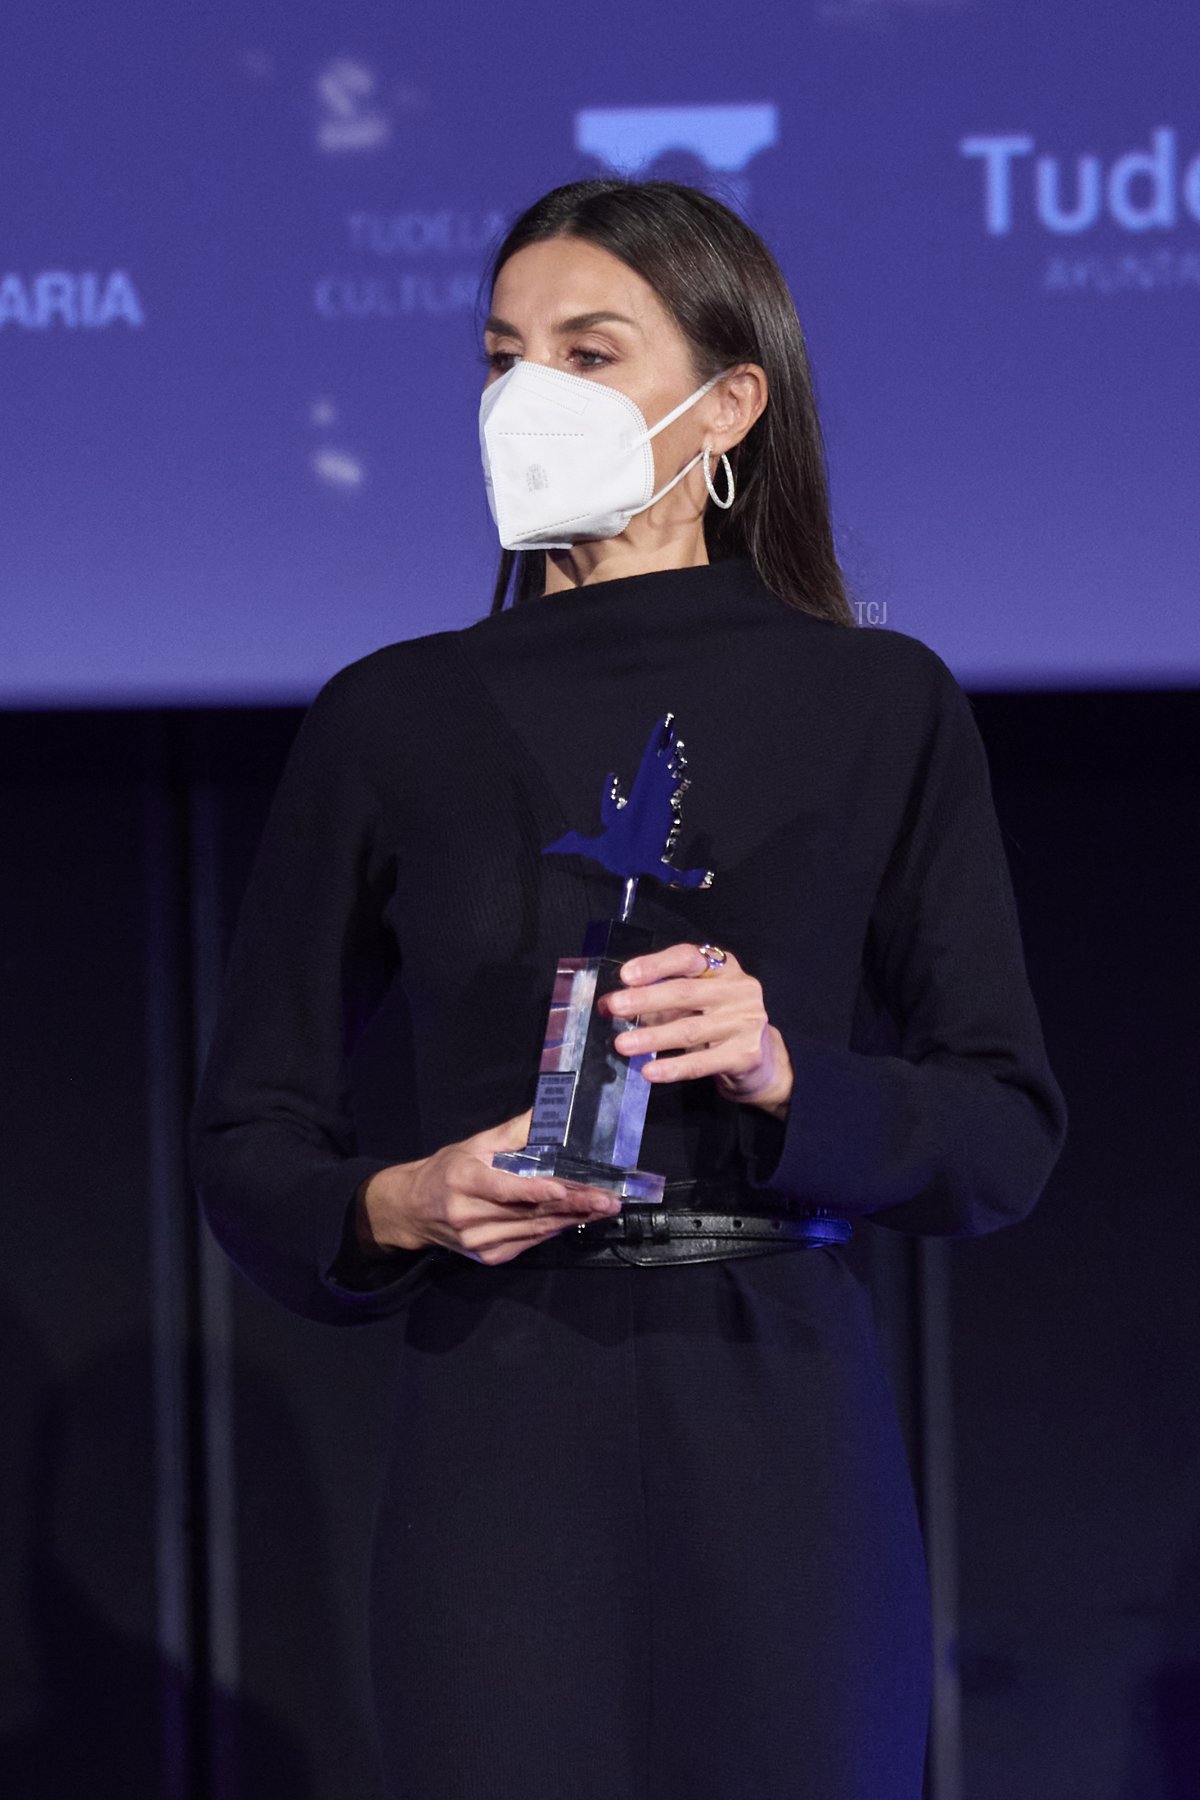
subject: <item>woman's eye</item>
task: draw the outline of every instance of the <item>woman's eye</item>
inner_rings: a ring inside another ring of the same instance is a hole
[[[613,359],[610,355],[596,350],[575,346],[568,353],[568,360],[575,360],[584,370],[597,369],[610,363]],[[507,351],[494,350],[490,352],[484,352],[482,360],[489,369],[498,372],[507,372],[516,361],[520,360],[519,353]]]

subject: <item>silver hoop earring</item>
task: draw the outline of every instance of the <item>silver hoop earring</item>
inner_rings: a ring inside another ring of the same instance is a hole
[[[727,510],[732,507],[735,495],[735,485],[733,471],[727,455],[722,452],[720,460],[723,465],[727,483],[727,498],[722,498],[716,491],[713,483],[710,465],[711,449],[706,444],[703,454],[703,473],[709,496],[718,507]]]

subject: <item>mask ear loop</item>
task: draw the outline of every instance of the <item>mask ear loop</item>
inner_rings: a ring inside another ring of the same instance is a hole
[[[726,370],[715,375],[646,432],[644,441],[648,442],[681,416],[731,371]],[[706,447],[679,471],[675,477],[655,493],[637,512],[648,510],[667,494],[710,454]],[[727,504],[732,506],[732,471],[729,475],[731,497]],[[705,477],[711,494],[712,490],[705,462]]]
[[[635,510],[639,513],[648,509],[659,501],[667,494],[695,468],[701,461],[703,452],[698,454],[688,463],[667,483],[661,488],[641,507]]]
[[[726,370],[717,374],[681,402],[652,428],[646,430],[645,441],[650,441],[676,420],[717,384],[730,371]]]

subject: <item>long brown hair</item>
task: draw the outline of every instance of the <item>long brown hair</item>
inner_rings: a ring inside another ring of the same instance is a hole
[[[708,506],[703,523],[709,561],[748,556],[766,587],[798,609],[848,626],[857,624],[834,547],[824,449],[805,341],[789,289],[767,245],[734,211],[701,190],[668,181],[613,179],[577,181],[552,190],[519,215],[490,260],[482,286],[490,301],[498,274],[508,258],[529,244],[558,236],[577,236],[614,254],[650,284],[691,346],[698,384],[741,361],[762,366],[770,389],[768,406],[742,442],[730,452],[737,494],[730,511]],[[499,612],[510,595],[517,604],[544,591],[545,552],[502,552],[491,610]]]

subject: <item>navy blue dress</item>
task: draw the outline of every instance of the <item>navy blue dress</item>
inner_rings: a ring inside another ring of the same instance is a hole
[[[334,675],[306,714],[270,813],[240,916],[191,1133],[192,1168],[212,1229],[247,1276],[288,1308],[336,1324],[397,1321],[391,1451],[378,1514],[369,1606],[377,1723],[387,1792],[401,1800],[488,1800],[520,1793],[574,1800],[919,1800],[931,1680],[929,1602],[913,1492],[864,1286],[840,1248],[799,1248],[683,1266],[487,1266],[440,1248],[360,1262],[349,1227],[358,1183],[397,1158],[355,1136],[347,1059],[366,1021],[398,981],[411,1019],[415,1158],[529,1107],[556,956],[579,950],[586,921],[618,910],[621,882],[584,858],[541,853],[570,827],[593,834],[606,775],[631,779],[653,720],[674,711],[692,779],[674,862],[716,870],[707,891],[640,886],[633,915],[666,943],[717,941],[758,977],[796,1073],[786,1120],[721,1099],[708,1079],[654,1085],[640,1162],[671,1177],[714,1174],[905,1233],[979,1234],[1021,1219],[1036,1202],[1066,1137],[1066,1105],[1045,1056],[981,742],[967,698],[935,652],[899,632],[845,628],[788,607],[738,561],[601,583],[375,652]]]

